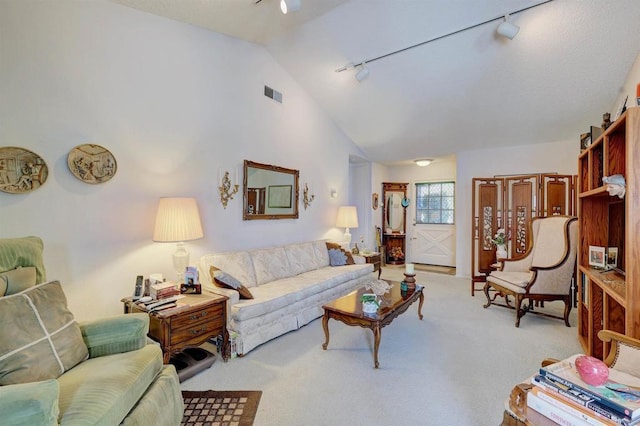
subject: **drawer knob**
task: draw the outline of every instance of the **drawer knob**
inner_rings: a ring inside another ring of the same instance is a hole
[[[194,335],[200,334],[206,331],[207,330],[206,326],[204,326],[199,329],[194,329],[190,330],[190,333]]]
[[[207,316],[208,312],[207,311],[203,311],[202,313],[195,315],[191,315],[190,318],[191,320],[195,320]]]

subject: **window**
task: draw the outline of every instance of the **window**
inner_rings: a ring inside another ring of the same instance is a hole
[[[416,183],[416,224],[454,224],[455,186],[455,182],[440,182],[436,183]]]

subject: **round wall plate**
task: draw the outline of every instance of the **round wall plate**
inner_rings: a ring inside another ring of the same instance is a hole
[[[409,199],[406,197],[404,197],[401,202],[402,207],[406,208],[407,207],[408,207],[410,203],[410,199]]]
[[[117,164],[115,159],[111,152],[102,146],[94,144],[83,144],[75,147],[68,153],[67,164],[69,169],[74,176],[85,183],[93,184],[97,184],[105,182],[111,179],[115,174],[117,170]]]
[[[48,168],[44,160],[38,155],[33,152],[23,148],[17,147],[0,147],[0,191],[16,194],[30,192],[40,187],[46,180],[48,176]]]

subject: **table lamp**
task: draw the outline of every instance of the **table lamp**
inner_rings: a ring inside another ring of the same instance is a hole
[[[345,227],[344,240],[350,248],[351,236],[348,228],[356,228],[360,225],[358,225],[357,211],[356,206],[341,206],[339,208],[336,223],[336,227]]]
[[[177,242],[177,249],[173,256],[173,265],[178,275],[178,282],[181,282],[184,273],[189,263],[189,255],[184,246],[184,241],[188,241],[202,238],[204,236],[202,228],[196,198],[172,197],[160,198],[157,212],[153,237],[153,241],[160,242]]]

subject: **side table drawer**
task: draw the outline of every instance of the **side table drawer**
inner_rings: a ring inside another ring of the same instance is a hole
[[[172,331],[170,338],[170,345],[172,346],[180,344],[185,345],[201,343],[203,339],[202,336],[213,336],[223,333],[224,323],[222,319],[218,316],[217,318],[209,318],[209,319],[186,328],[177,329]]]
[[[202,323],[208,323],[216,319],[220,319],[223,315],[222,309],[226,306],[223,304],[214,304],[216,305],[208,306],[203,308],[183,315],[179,315],[177,318],[173,318],[171,323],[173,332],[177,333],[184,329],[195,329]]]

